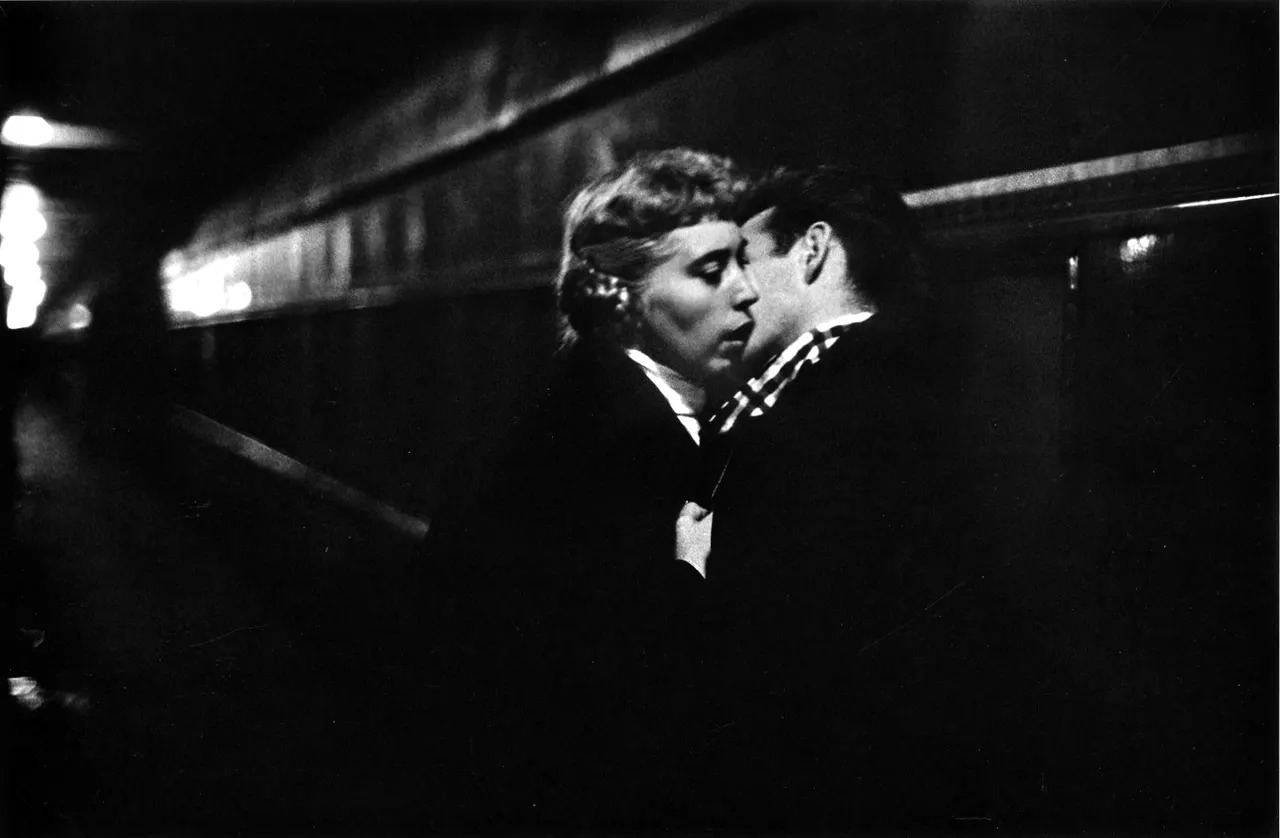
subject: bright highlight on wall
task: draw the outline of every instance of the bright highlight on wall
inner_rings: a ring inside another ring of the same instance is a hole
[[[6,319],[8,329],[28,328],[33,325],[47,289],[39,262],[40,252],[35,242],[43,236],[49,227],[40,209],[42,201],[40,193],[32,185],[15,183],[7,186],[0,201],[0,265],[4,270],[5,283],[10,287]],[[4,129],[6,133],[15,118],[11,117]]]
[[[252,288],[243,281],[228,281],[233,262],[231,258],[225,257],[213,261],[194,270],[183,273],[181,265],[172,256],[162,263],[162,273],[169,278],[165,286],[169,307],[175,313],[190,313],[202,318],[225,312],[235,312],[247,310],[253,302]]]

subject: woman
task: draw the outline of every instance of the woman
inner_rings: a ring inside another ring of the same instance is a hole
[[[698,495],[698,418],[708,386],[732,387],[739,379],[756,293],[738,262],[740,235],[731,218],[732,204],[745,183],[729,161],[703,152],[679,149],[643,155],[585,185],[566,211],[561,267],[555,290],[565,339],[545,397],[516,425],[472,511],[454,523],[444,522],[437,554],[469,579],[452,601],[453,629],[465,635],[456,674],[474,705],[461,712],[479,721],[465,746],[483,786],[477,801],[507,826],[637,826],[680,821],[673,793],[679,766],[669,759],[689,744],[679,742],[679,720],[692,706],[689,671],[694,650],[685,628],[696,614],[700,577],[675,559],[674,522],[684,502]]]

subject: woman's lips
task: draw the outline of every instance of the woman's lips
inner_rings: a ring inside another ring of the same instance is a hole
[[[727,333],[725,337],[725,342],[730,343],[740,343],[745,344],[750,337],[753,327],[753,322],[748,322]]]

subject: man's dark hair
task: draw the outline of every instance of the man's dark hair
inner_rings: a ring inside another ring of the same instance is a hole
[[[878,307],[913,302],[921,296],[924,278],[921,258],[916,246],[917,227],[915,217],[898,192],[879,180],[846,166],[826,165],[807,170],[779,168],[757,179],[737,203],[735,215],[739,223],[767,210],[774,210],[766,226],[774,241],[775,253],[786,253],[814,222],[828,223],[848,254],[849,281],[857,296]]]

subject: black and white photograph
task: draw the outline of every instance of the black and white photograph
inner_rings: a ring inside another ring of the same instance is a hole
[[[1280,833],[1280,6],[1273,0],[35,0],[0,3],[0,666],[0,836],[783,835],[1274,836]]]

